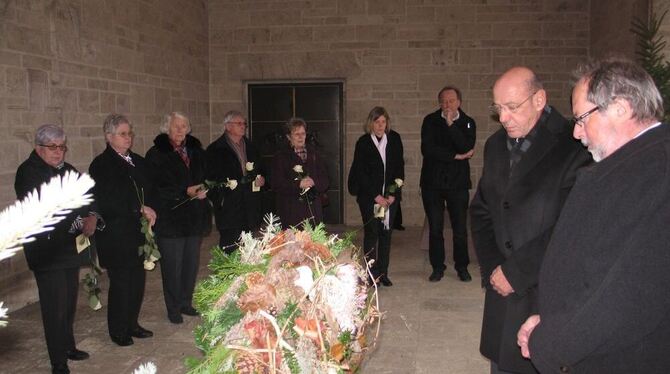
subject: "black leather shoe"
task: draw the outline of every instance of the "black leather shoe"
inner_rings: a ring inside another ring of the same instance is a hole
[[[191,306],[187,307],[182,307],[181,310],[181,314],[187,315],[190,316],[198,316],[200,315],[198,311],[194,308]]]
[[[464,282],[470,282],[472,279],[467,269],[461,269],[456,271],[459,279]]]
[[[397,225],[393,228],[396,230],[401,231],[405,231],[405,227],[402,225]]]
[[[84,360],[89,358],[89,354],[87,352],[79,350],[75,348],[66,352],[66,355],[69,360],[79,361]]]
[[[63,364],[59,364],[52,366],[52,374],[70,374],[70,371],[68,366],[67,363],[61,363]]]
[[[429,277],[429,281],[432,282],[436,282],[440,281],[443,277],[444,275],[444,271],[437,271],[435,269]]]
[[[180,315],[182,314],[168,314],[168,318],[171,323],[175,324],[179,324],[183,323],[183,317]]]
[[[119,336],[117,335],[110,335],[111,340],[116,344],[120,346],[129,346],[134,344],[134,342],[130,336],[124,335]]]
[[[132,330],[131,329],[130,335],[131,337],[140,338],[148,338],[153,336],[153,332],[149,330],[145,329],[140,326],[138,326],[138,327]]]
[[[393,284],[389,278],[385,276],[384,276],[380,279],[380,283],[385,286],[388,287],[392,286]]]

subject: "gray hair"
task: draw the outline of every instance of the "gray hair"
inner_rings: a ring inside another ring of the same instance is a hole
[[[44,124],[39,127],[36,131],[35,135],[34,140],[35,145],[44,145],[56,140],[62,140],[65,142],[67,138],[64,131],[60,126],[53,124]]]
[[[188,129],[187,133],[191,133],[191,125],[189,119],[184,113],[177,111],[171,113],[164,116],[163,121],[159,129],[161,133],[166,134],[168,133],[172,122],[175,118],[180,118],[187,122]]]
[[[225,126],[226,125],[230,122],[232,122],[233,119],[237,117],[245,118],[245,120],[246,120],[245,116],[239,111],[233,110],[230,111],[228,111],[224,116],[223,122]]]
[[[617,57],[611,57],[603,60],[591,61],[581,66],[573,73],[576,81],[584,80],[587,84],[587,100],[598,106],[600,111],[604,111],[617,99],[622,99],[628,102],[632,109],[632,118],[640,122],[658,121],[662,119],[664,115],[663,99],[651,76],[639,65],[628,59]]]
[[[132,125],[128,118],[122,114],[118,114],[112,113],[106,117],[103,123],[103,130],[104,134],[115,134],[116,130],[120,125],[125,123],[129,125],[132,130]]]

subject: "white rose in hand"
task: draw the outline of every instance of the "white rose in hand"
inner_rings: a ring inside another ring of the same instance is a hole
[[[238,185],[238,184],[237,180],[233,179],[227,179],[227,182],[225,186],[232,190],[234,190]]]
[[[304,172],[303,169],[302,165],[298,165],[300,164],[293,166],[293,170],[297,173],[302,173]]]
[[[150,271],[154,269],[155,267],[155,263],[151,261],[147,260],[145,260],[144,263],[144,269]]]
[[[254,162],[246,162],[246,163],[245,167],[246,171],[253,171],[254,169]]]
[[[394,181],[398,188],[402,187],[404,183],[402,179],[398,178],[397,177]]]

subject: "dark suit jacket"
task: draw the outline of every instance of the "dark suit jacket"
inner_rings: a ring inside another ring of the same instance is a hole
[[[471,188],[469,160],[454,160],[455,155],[466,153],[475,147],[476,135],[476,122],[459,108],[459,117],[451,126],[447,126],[446,121],[441,115],[440,109],[428,115],[424,118],[421,130],[421,150],[423,158],[420,181],[421,188],[432,189],[462,190]]]
[[[355,146],[354,156],[348,179],[348,187],[350,194],[357,196],[357,203],[374,205],[374,198],[386,191],[396,178],[405,179],[404,172],[404,159],[402,142],[399,134],[392,130],[387,133],[386,160],[386,173],[384,173],[384,165],[381,157],[373,141],[370,134],[362,135],[358,140]],[[398,190],[395,195],[397,201],[401,201],[401,190]]]
[[[575,181],[577,170],[592,160],[584,148],[572,136],[572,126],[554,109],[545,112],[533,129],[532,143],[510,174],[510,160],[506,133],[503,128],[493,134],[485,144],[483,173],[471,206],[472,235],[481,270],[482,284],[486,289],[486,294],[480,350],[484,356],[498,363],[500,369],[505,371],[533,373],[530,362],[522,358],[516,342],[516,334],[520,326],[537,306],[537,286],[539,269],[555,223],[560,213],[565,200]],[[504,298],[491,288],[489,278],[494,268],[502,264],[502,271],[516,292]]]
[[[189,197],[186,193],[186,189],[190,186],[204,183],[206,166],[205,159],[205,152],[199,140],[189,135],[185,139],[187,152],[190,160],[188,168],[169,141],[167,134],[160,134],[154,140],[154,146],[146,153],[146,160],[150,167],[153,183],[158,193],[159,201],[157,208],[158,217],[155,229],[156,233],[162,237],[169,238],[206,235],[211,228],[211,215],[208,201],[195,199],[188,201]]]
[[[316,223],[323,222],[323,214],[321,196],[328,188],[329,182],[325,163],[313,147],[307,145],[307,161],[303,162],[291,147],[285,147],[274,156],[272,166],[272,187],[276,194],[276,202],[277,212],[284,227],[294,226],[313,215]],[[299,200],[299,195],[302,191],[299,185],[299,180],[296,180],[297,174],[292,168],[296,165],[302,165],[305,173],[314,180],[315,200],[311,202],[309,208],[305,199]]]
[[[224,134],[206,148],[206,158],[208,167],[205,179],[220,182],[225,182],[227,178],[238,181],[238,186],[233,190],[226,187],[216,188],[209,191],[208,196],[212,202],[217,229],[239,229],[244,228],[252,230],[258,228],[261,218],[261,192],[253,192],[251,183],[242,184],[243,172],[239,161],[235,152],[226,141]],[[245,137],[247,162],[254,162],[254,166],[263,176],[259,153],[257,149],[251,141]]]
[[[138,196],[138,191],[144,191],[145,206],[156,208],[155,196],[145,160],[138,154],[130,152],[134,167],[129,164],[108,145],[106,149],[92,161],[89,171],[96,184],[93,190],[98,209],[106,224],[104,230],[96,232],[96,241],[100,262],[103,267],[129,267],[141,265],[144,259],[140,254],[138,247],[145,242],[144,235],[141,231],[141,206]]]
[[[86,216],[89,209],[78,209],[68,215],[49,232],[39,234],[34,236],[35,240],[24,244],[24,252],[29,268],[34,271],[53,269],[74,268],[79,266],[82,260],[76,250],[75,239],[79,233],[72,234],[68,232],[74,220],[78,214]],[[23,199],[32,190],[40,187],[44,183],[49,181],[56,176],[62,176],[68,171],[77,171],[73,166],[67,163],[59,170],[44,162],[34,150],[28,158],[17,169],[15,181],[15,189],[18,199]]]

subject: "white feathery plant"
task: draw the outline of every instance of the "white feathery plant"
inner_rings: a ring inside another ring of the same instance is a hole
[[[0,214],[0,261],[13,255],[22,248],[22,244],[32,241],[34,235],[52,230],[56,224],[74,209],[89,204],[92,200],[92,195],[87,193],[94,185],[93,179],[88,174],[82,174],[72,171],[68,171],[62,177],[57,176],[45,183],[39,188],[39,193],[37,188],[32,191],[22,200],[16,202],[3,210]]]
[[[134,370],[133,374],[153,374],[157,373],[157,369],[156,365],[152,362],[148,362],[139,366],[139,367]]]
[[[54,177],[48,182],[42,184],[38,192],[37,188],[32,191],[21,201],[17,201],[0,212],[0,261],[13,256],[17,252],[22,249],[22,244],[34,241],[33,235],[53,230],[55,224],[62,220],[74,209],[89,204],[92,200],[92,195],[87,193],[95,184],[92,178],[86,174],[82,174],[72,171],[67,171],[63,177],[58,176]],[[7,309],[2,307],[4,302],[0,302],[0,327],[6,326]]]

